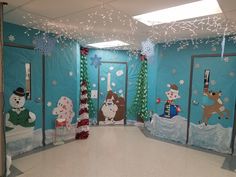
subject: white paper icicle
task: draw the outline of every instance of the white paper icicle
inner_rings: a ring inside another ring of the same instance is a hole
[[[224,56],[225,47],[225,43],[226,41],[225,36],[227,29],[227,27],[226,27],[224,32],[223,39],[221,45],[222,49],[221,54],[221,58],[225,57]]]

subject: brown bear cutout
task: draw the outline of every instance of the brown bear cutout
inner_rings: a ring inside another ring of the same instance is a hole
[[[120,97],[115,93],[110,90],[107,94],[106,101],[109,99],[112,99],[112,97],[114,98],[113,102],[116,106],[117,104],[118,110],[117,109],[116,113],[114,117],[114,121],[120,121],[124,119],[125,115],[125,99],[122,97]],[[106,118],[104,114],[103,115],[102,107],[107,103],[103,103],[99,111],[99,121],[105,121]]]

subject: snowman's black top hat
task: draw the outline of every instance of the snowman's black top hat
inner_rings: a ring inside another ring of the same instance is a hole
[[[18,96],[22,96],[21,97],[25,96],[25,93],[23,88],[19,87],[17,89],[13,91],[14,94]]]

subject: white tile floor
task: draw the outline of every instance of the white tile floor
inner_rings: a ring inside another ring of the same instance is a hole
[[[151,139],[144,136],[137,127],[95,127],[91,128],[89,139],[76,141],[21,158],[14,161],[13,164],[19,169],[25,173],[18,177],[236,177],[236,173],[227,170],[223,170],[221,167],[224,161],[224,157],[195,150],[188,148]]]

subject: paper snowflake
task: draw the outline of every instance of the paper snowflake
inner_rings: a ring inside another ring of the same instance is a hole
[[[119,77],[123,75],[124,74],[123,70],[118,70],[116,73],[117,76]]]
[[[211,51],[216,51],[217,50],[216,47],[212,47]]]
[[[55,80],[53,80],[52,83],[52,85],[57,85],[57,81]]]
[[[50,102],[47,102],[47,106],[50,107],[51,107],[52,103],[53,102],[48,101]]]
[[[210,81],[211,85],[216,85],[216,80],[212,80]]]
[[[73,76],[73,72],[71,70],[69,73],[69,76]]]
[[[94,57],[92,57],[90,58],[92,62],[91,65],[94,65],[96,69],[97,68],[101,65],[101,57],[98,57],[95,53]]]
[[[228,63],[230,59],[228,58],[230,57],[226,57],[222,60],[224,60],[224,62]]]
[[[177,70],[175,68],[173,69],[172,70],[172,74],[176,74]]]
[[[198,90],[195,90],[193,91],[194,95],[198,95]]]
[[[123,94],[123,90],[121,88],[118,92],[121,94],[122,92]]]
[[[154,48],[155,44],[149,39],[147,39],[147,40],[142,42],[142,50],[141,52],[144,56],[145,54],[147,58],[148,56],[148,58],[154,55]]]
[[[194,68],[197,68],[195,69],[200,68],[200,64],[196,63],[194,66]]]
[[[229,73],[229,76],[234,77],[235,75],[235,73],[233,71]]]
[[[225,103],[228,103],[229,102],[229,98],[227,97],[225,97],[224,100]]]
[[[52,51],[54,50],[56,42],[56,39],[52,38],[47,35],[43,34],[44,35],[37,36],[35,37],[33,42],[35,46],[35,50],[36,50],[45,55],[46,55],[50,56]]]
[[[15,42],[15,37],[13,35],[9,35],[8,37],[9,41],[13,42],[14,40]]]
[[[185,84],[184,83],[184,80],[180,80],[179,83],[181,85]]]

